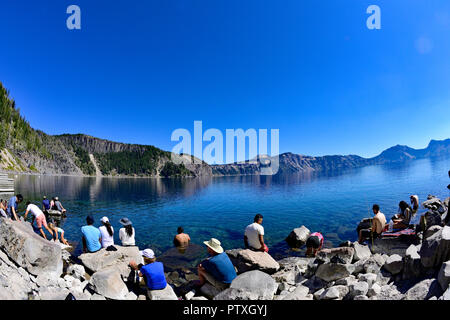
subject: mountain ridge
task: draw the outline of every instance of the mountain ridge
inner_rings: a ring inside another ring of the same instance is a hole
[[[423,149],[414,149],[407,146],[397,145],[383,151],[377,156],[368,159],[357,155],[328,155],[316,157],[288,152],[281,154],[277,157],[259,157],[254,161],[248,161],[219,165],[211,165],[199,160],[192,162],[193,156],[189,155],[177,155],[150,145],[130,144],[103,139],[84,134],[71,134],[49,135],[39,130],[33,129],[21,114],[9,94],[0,81],[0,171],[11,172],[45,174],[65,174],[83,176],[133,176],[156,177],[184,177],[238,175],[259,175],[267,166],[266,161],[273,163],[279,159],[279,173],[291,173],[307,171],[322,171],[355,168],[368,165],[400,162],[434,156],[450,155],[450,139],[442,140],[431,140],[427,147]]]

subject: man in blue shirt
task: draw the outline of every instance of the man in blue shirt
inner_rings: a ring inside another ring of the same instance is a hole
[[[237,276],[236,271],[231,261],[228,256],[224,251],[219,240],[212,238],[208,241],[203,242],[207,247],[208,252],[211,257],[202,262],[198,267],[199,285],[201,286],[207,282],[211,283],[215,287],[220,290],[226,289]]]
[[[167,284],[164,272],[164,265],[160,262],[156,262],[156,259],[153,250],[149,249],[146,249],[140,252],[143,257],[145,265],[138,265],[132,260],[129,265],[135,271],[139,270],[139,276],[144,278],[145,282],[147,286],[148,290],[161,290],[166,288]]]
[[[21,203],[23,200],[23,196],[20,194],[17,195],[12,197],[11,197],[8,203],[7,208],[7,213],[10,218],[14,220],[19,221],[18,214],[17,216],[18,204]]]
[[[91,253],[99,251],[101,248],[101,234],[99,229],[93,226],[94,220],[94,218],[90,215],[86,218],[87,226],[83,226],[81,229],[82,234],[83,252],[87,252]]]
[[[50,202],[45,195],[43,198],[42,204],[43,206],[43,211],[44,213],[48,212],[49,209],[50,211]]]

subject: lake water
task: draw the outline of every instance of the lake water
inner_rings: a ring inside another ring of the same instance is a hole
[[[336,245],[345,240],[356,240],[357,236],[355,229],[361,219],[372,215],[370,209],[373,203],[378,203],[388,218],[395,214],[400,200],[409,201],[409,194],[417,194],[422,202],[430,193],[444,199],[450,195],[447,187],[449,180],[450,158],[416,160],[396,165],[385,165],[371,166],[339,172],[316,174],[299,174],[288,176],[253,176],[176,179],[108,178],[34,176],[23,175],[16,177],[16,192],[22,193],[26,200],[30,200],[40,205],[42,196],[59,196],[69,215],[61,223],[69,240],[77,241],[76,253],[81,252],[80,241],[80,229],[85,223],[85,216],[92,213],[99,227],[101,217],[108,216],[116,232],[115,239],[118,244],[119,219],[126,216],[135,224],[137,245],[142,249],[150,246],[158,255],[170,249],[178,226],[182,225],[190,235],[193,243],[200,244],[211,237],[219,238],[225,249],[242,247],[244,228],[252,221],[255,214],[260,212],[264,217],[265,239],[273,254],[280,257],[288,252],[284,240],[293,228],[305,225],[312,231],[319,231],[324,234],[327,246]]]

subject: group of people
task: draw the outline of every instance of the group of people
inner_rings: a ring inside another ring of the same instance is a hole
[[[36,221],[36,228],[44,239],[48,240],[43,228],[45,228],[51,236],[50,239],[54,241],[59,241],[66,245],[70,245],[64,236],[64,230],[58,227],[53,219],[49,219],[47,224],[47,217],[44,204],[42,210],[36,205],[27,200],[26,205],[26,210],[22,220],[26,221],[29,213],[31,213],[33,226]],[[2,199],[0,201],[0,214],[2,217],[11,219],[15,221],[21,221],[18,211],[18,205],[23,201],[23,197],[20,193],[10,198],[8,202]],[[64,210],[57,197],[52,199],[57,201],[52,204],[57,207],[60,206]],[[44,197],[45,202],[46,197]]]
[[[362,243],[366,240],[371,239],[375,239],[381,236],[382,233],[386,231],[401,230],[407,229],[411,227],[411,219],[417,211],[419,207],[419,197],[416,195],[410,195],[410,205],[405,201],[400,201],[399,204],[398,213],[394,215],[388,223],[384,214],[380,211],[380,207],[377,203],[373,205],[372,209],[374,216],[372,220],[371,228],[363,228],[359,230],[359,237],[358,241]]]

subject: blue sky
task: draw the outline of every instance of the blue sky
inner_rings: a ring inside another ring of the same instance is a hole
[[[23,114],[33,126],[50,134],[83,133],[120,142],[150,144],[169,150],[176,144],[170,141],[171,132],[179,127],[193,130],[193,120],[201,120],[206,128],[280,129],[280,151],[313,155],[336,154],[354,154],[372,156],[395,144],[405,144],[418,148],[424,148],[431,139],[450,138],[450,2],[446,0],[422,1],[348,0],[344,1],[282,0],[181,0],[113,1],[97,0],[49,1],[0,0],[0,29],[2,33],[0,56],[0,80],[11,92]],[[72,4],[80,5],[82,13],[82,31],[71,31],[66,28],[66,8]],[[373,3],[381,7],[382,30],[368,30],[366,8]]]

